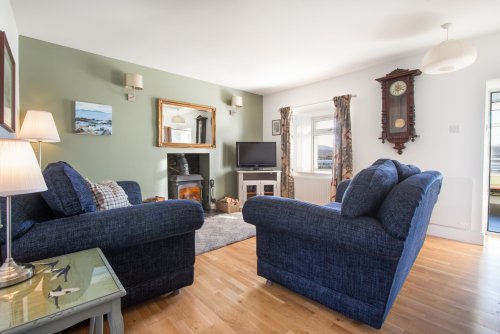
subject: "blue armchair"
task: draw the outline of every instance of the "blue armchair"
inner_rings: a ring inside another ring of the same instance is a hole
[[[30,262],[99,246],[127,291],[127,295],[122,300],[123,305],[133,304],[162,294],[180,289],[193,283],[195,255],[195,231],[203,225],[204,215],[201,205],[193,201],[175,200],[143,204],[139,185],[134,181],[117,182],[125,191],[132,206],[101,211],[84,212],[63,217],[57,217],[41,193],[13,196],[12,201],[12,218],[14,239],[12,245],[13,258],[19,262]],[[68,182],[62,184],[58,178],[57,187],[65,187]],[[43,172],[50,189],[49,174]],[[64,194],[76,193],[68,188]],[[60,200],[68,202],[69,194]],[[79,205],[72,205],[73,209]],[[5,215],[2,209],[3,219]]]
[[[395,161],[383,159],[356,175],[352,180],[339,184],[336,202],[321,206],[285,198],[258,196],[247,201],[242,209],[245,221],[257,227],[257,271],[259,275],[312,299],[343,314],[376,328],[381,327],[405,280],[423,244],[433,207],[437,200],[442,181],[441,173],[433,171],[421,172],[418,168]]]

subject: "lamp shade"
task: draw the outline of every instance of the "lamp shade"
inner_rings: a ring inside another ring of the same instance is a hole
[[[474,63],[477,57],[477,52],[475,48],[464,41],[454,40],[446,40],[428,51],[423,58],[422,71],[427,74],[439,74],[456,71],[464,68]]]
[[[172,123],[184,124],[185,122],[185,118],[180,115],[174,115],[171,120]]]
[[[142,75],[138,74],[125,73],[125,84],[126,88],[141,90],[143,89],[143,79]]]
[[[9,196],[43,191],[47,190],[47,188],[38,163],[33,150],[28,141],[12,139],[0,139],[0,196]]]
[[[243,107],[243,103],[242,96],[232,96],[231,102],[231,106],[236,107]]]
[[[24,119],[19,135],[19,139],[27,139],[31,141],[52,142],[60,142],[60,138],[52,115],[51,113],[46,111],[32,110],[28,110]]]

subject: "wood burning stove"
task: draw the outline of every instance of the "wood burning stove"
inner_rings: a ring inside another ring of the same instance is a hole
[[[168,186],[169,199],[184,199],[193,200],[202,203],[202,190],[203,188],[202,183],[203,179],[202,175],[193,174],[191,175],[173,175],[169,177],[169,188]]]

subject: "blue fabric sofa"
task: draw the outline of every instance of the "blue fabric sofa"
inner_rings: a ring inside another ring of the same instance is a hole
[[[66,216],[61,212],[54,213],[54,208],[47,204],[47,194],[36,193],[16,196],[12,197],[12,216],[14,240],[12,244],[13,258],[18,262],[28,262],[96,247],[101,249],[128,293],[122,300],[123,306],[142,301],[193,284],[195,256],[195,230],[200,228],[204,221],[204,215],[201,205],[193,201],[181,200],[173,200],[151,203],[142,203],[141,191],[138,183],[131,181],[117,182],[125,191],[132,206],[102,211],[97,211],[87,204],[80,206],[81,214],[74,210],[78,205],[68,206],[68,198],[77,195],[81,197],[81,192],[76,192],[59,178],[54,178],[46,169],[44,173],[49,190],[55,186],[61,193],[59,204],[64,202],[65,208],[71,207],[73,211],[71,216]],[[5,199],[2,201],[2,221],[5,221]],[[59,170],[68,169],[60,163]],[[4,258],[5,254],[4,248],[2,252]],[[61,188],[68,188],[61,192]]]
[[[242,208],[245,221],[257,227],[257,271],[259,275],[299,293],[343,314],[376,328],[380,328],[388,314],[423,244],[431,214],[441,188],[442,178],[441,173],[434,171],[422,172],[416,167],[385,159],[381,159],[355,176],[352,181],[344,181],[339,185],[336,202],[321,206],[286,198],[260,196],[249,199]]]

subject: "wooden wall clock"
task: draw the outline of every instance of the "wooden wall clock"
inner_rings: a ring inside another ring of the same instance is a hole
[[[375,80],[381,83],[382,95],[382,133],[380,138],[384,144],[387,141],[392,143],[399,154],[406,148],[404,144],[411,140],[413,143],[418,136],[415,130],[415,116],[414,93],[414,77],[421,74],[421,70],[396,69],[384,77]]]

